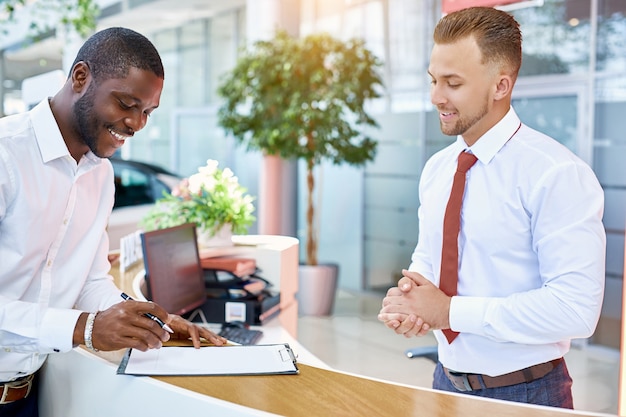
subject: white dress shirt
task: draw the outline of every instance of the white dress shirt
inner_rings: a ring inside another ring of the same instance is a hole
[[[604,199],[603,191],[590,167],[556,141],[522,124],[512,108],[506,116],[468,149],[479,159],[468,172],[464,198],[459,239],[459,271],[458,296],[452,297],[449,316],[451,328],[461,334],[449,345],[441,331],[434,331],[439,345],[439,358],[443,365],[455,371],[495,376],[561,357],[569,350],[570,339],[588,337],[593,334],[600,314],[605,280],[605,233],[602,221]],[[468,146],[459,135],[456,142],[434,155],[426,164],[420,180],[419,237],[409,269],[420,273],[438,286],[440,278],[443,218],[459,154]]]
[[[90,152],[81,158],[78,164],[70,155],[49,106],[47,99],[29,112],[0,119],[0,382],[35,372],[43,363],[47,353],[71,351],[74,327],[81,312],[103,310],[121,300],[120,295],[108,273],[110,266],[107,259],[108,243],[106,228],[114,197],[114,183],[112,166],[109,161],[98,158]]]

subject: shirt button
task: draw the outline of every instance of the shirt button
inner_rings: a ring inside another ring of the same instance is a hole
[[[64,220],[63,224],[66,225],[67,225],[68,221],[68,219],[64,219]]]
[[[52,265],[52,261],[50,258],[47,262],[47,266],[50,267]]]
[[[5,346],[4,351],[7,352],[11,352],[11,349],[10,348],[6,348]]]

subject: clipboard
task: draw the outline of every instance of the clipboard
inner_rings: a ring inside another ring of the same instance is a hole
[[[117,370],[117,374],[152,376],[183,376],[187,375],[206,376],[253,375],[291,375],[299,373],[296,358],[288,343],[282,344],[217,346],[207,346],[196,349],[190,346],[166,346],[159,349],[151,349],[145,352],[131,349],[127,350]]]

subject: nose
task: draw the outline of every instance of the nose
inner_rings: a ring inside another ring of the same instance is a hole
[[[131,129],[135,132],[139,131],[146,125],[147,121],[147,115],[143,112],[138,111],[134,111],[132,114],[127,116],[125,120],[125,124]]]
[[[432,84],[431,87],[430,91],[430,95],[431,103],[436,106],[442,105],[446,103],[446,99],[444,93],[443,95],[442,89],[435,84]]]

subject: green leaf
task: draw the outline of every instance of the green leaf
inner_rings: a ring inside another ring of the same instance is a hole
[[[31,37],[36,38],[49,31],[55,29],[57,23],[73,28],[80,36],[84,38],[91,34],[96,28],[97,20],[100,10],[95,0],[38,0],[30,4],[30,22],[28,22]],[[26,0],[2,0],[2,9],[6,12],[4,17],[0,18],[0,30],[6,34],[8,30],[8,26],[15,22],[15,12],[26,5]],[[54,17],[51,21],[50,16]]]

